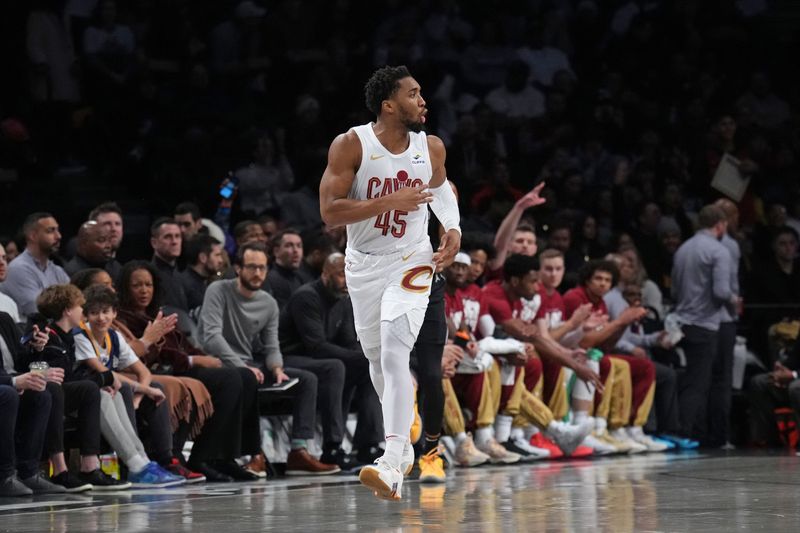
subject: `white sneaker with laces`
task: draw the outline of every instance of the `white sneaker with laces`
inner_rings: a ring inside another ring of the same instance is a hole
[[[471,435],[467,435],[465,439],[457,446],[455,454],[456,460],[459,466],[466,467],[474,467],[488,462],[490,458],[488,455],[476,448],[473,439]]]
[[[642,453],[648,451],[648,448],[644,445],[630,438],[625,428],[621,427],[609,432],[610,436],[628,447],[628,453],[633,454]]]
[[[597,438],[594,435],[590,434],[585,437],[582,443],[582,445],[590,447],[594,450],[595,455],[610,455],[618,452],[617,448],[612,445]]]
[[[640,426],[634,426],[627,428],[627,433],[632,440],[646,447],[648,452],[662,452],[668,449],[668,445],[657,441],[645,434]]]
[[[364,485],[372,490],[376,497],[387,500],[394,501],[399,501],[402,497],[401,493],[403,480],[403,473],[397,468],[393,467],[386,462],[383,458],[378,458],[373,465],[369,465],[362,468],[359,474],[359,481]]]
[[[520,455],[509,451],[503,446],[498,443],[493,437],[478,447],[478,449],[489,456],[489,461],[493,464],[512,464],[520,461]]]
[[[568,457],[592,431],[594,424],[592,420],[588,418],[578,425],[571,425],[561,421],[554,421],[550,423],[544,432]]]

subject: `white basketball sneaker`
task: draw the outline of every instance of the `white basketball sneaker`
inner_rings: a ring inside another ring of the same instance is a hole
[[[403,480],[403,473],[397,468],[393,467],[381,458],[378,458],[373,465],[369,465],[362,468],[359,474],[359,481],[374,492],[375,496],[382,499],[393,501],[399,501],[401,498],[401,492]]]
[[[415,461],[415,455],[413,446],[408,442],[406,442],[400,464],[400,470],[404,476],[408,476],[411,472],[413,468]]]
[[[552,421],[543,432],[569,457],[572,453],[590,433],[594,424],[592,420],[588,418],[578,425],[573,425],[560,421]]]

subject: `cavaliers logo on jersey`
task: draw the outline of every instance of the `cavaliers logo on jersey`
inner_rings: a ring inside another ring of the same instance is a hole
[[[401,282],[401,287],[408,292],[421,293],[426,291],[430,288],[430,284],[422,285],[417,284],[417,280],[426,275],[426,280],[431,280],[434,272],[432,266],[417,266],[404,272]]]

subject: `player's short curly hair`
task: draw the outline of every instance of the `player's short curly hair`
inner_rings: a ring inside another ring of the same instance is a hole
[[[380,115],[381,107],[383,101],[391,97],[399,88],[398,81],[403,78],[412,76],[406,66],[402,65],[397,67],[387,66],[383,67],[375,71],[365,85],[365,103],[367,108],[377,116]]]

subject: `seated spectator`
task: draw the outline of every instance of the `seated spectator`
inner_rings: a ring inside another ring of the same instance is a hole
[[[797,255],[800,239],[794,229],[785,225],[774,234],[771,243],[771,252],[753,271],[748,282],[747,292],[749,302],[767,307],[751,313],[751,317],[754,331],[754,347],[771,362],[776,356],[777,346],[768,348],[768,338],[765,334],[771,326],[784,320],[800,318],[800,264],[800,259]]]
[[[5,368],[8,358],[3,349],[3,356],[0,360],[0,497],[27,496],[35,494],[64,492],[63,488],[46,480],[39,470],[39,462],[42,455],[51,405],[51,397],[44,392],[48,380],[39,373],[29,372],[13,376],[8,373]]]
[[[206,288],[210,282],[221,277],[224,260],[223,248],[221,243],[214,238],[206,234],[199,234],[186,241],[185,252],[184,256],[187,262],[186,269],[178,275],[187,299],[190,314],[195,320],[202,304]]]
[[[300,272],[300,267],[303,260],[303,241],[298,231],[291,229],[285,229],[276,234],[271,243],[271,256],[275,259],[266,278],[271,294],[277,302],[280,309],[284,308],[292,294],[307,281]]]
[[[124,228],[123,223],[122,212],[118,205],[114,202],[107,202],[99,205],[92,210],[89,214],[88,220],[93,220],[110,230],[109,236],[112,252],[112,257],[116,259],[119,250],[122,244],[123,232]]]
[[[492,111],[508,121],[522,121],[522,119],[532,119],[543,115],[545,111],[545,99],[541,92],[529,84],[530,70],[527,64],[521,60],[515,60],[507,68],[505,80],[503,85],[492,90],[486,96],[485,101]]]
[[[9,264],[12,261],[20,254],[20,250],[21,246],[17,244],[17,239],[4,236],[0,238],[0,246],[4,247],[6,255],[6,259]]]
[[[205,354],[193,346],[181,332],[173,328],[162,328],[155,342],[148,342],[154,325],[163,320],[160,310],[160,280],[153,266],[147,262],[137,261],[125,265],[119,284],[120,306],[118,317],[120,323],[125,326],[126,338],[143,363],[158,374],[153,378],[167,384],[166,392],[181,400],[170,404],[180,409],[175,418],[179,418],[173,449],[178,456],[187,438],[192,438],[194,443],[188,465],[190,469],[202,474],[210,481],[249,481],[266,476],[266,461],[260,452],[254,453],[255,461],[242,470],[233,460],[241,455],[241,442],[248,443],[248,449],[260,441],[257,410],[252,407],[257,401],[256,380],[246,373],[244,382],[238,369],[224,368],[220,359]]]
[[[78,233],[76,255],[64,265],[65,270],[70,276],[81,270],[89,268],[101,268],[107,271],[112,279],[117,279],[122,266],[113,256],[113,251],[110,238],[111,230],[106,226],[102,225],[95,221],[88,221],[81,225]]]
[[[186,483],[185,478],[171,474],[157,463],[150,461],[143,444],[136,433],[134,422],[130,417],[136,406],[144,403],[143,407],[151,416],[147,417],[154,439],[161,437],[155,442],[162,460],[171,463],[171,438],[169,426],[169,414],[163,402],[165,398],[162,390],[151,385],[151,377],[149,371],[140,361],[127,342],[111,326],[116,314],[117,301],[113,290],[98,285],[89,287],[85,292],[84,314],[88,320],[74,335],[75,375],[97,379],[102,376],[101,409],[101,433],[127,466],[130,472],[128,479],[134,486],[155,487],[167,487]],[[126,369],[136,372],[136,380],[126,376],[120,372]]]
[[[267,242],[276,234],[279,229],[279,223],[277,219],[273,216],[268,214],[263,214],[256,219],[257,222],[261,227],[265,236],[266,236]]]
[[[197,327],[188,314],[189,308],[188,301],[183,286],[180,281],[177,262],[181,255],[182,243],[180,228],[174,220],[163,217],[156,220],[151,227],[151,236],[150,243],[154,253],[152,262],[159,274],[164,292],[165,313],[169,314],[176,313],[178,317],[178,326],[180,330],[192,337]]]
[[[237,279],[217,281],[207,289],[199,321],[199,339],[205,352],[213,354],[221,359],[225,366],[239,368],[243,380],[254,380],[261,384],[281,383],[292,378],[299,378],[299,382],[290,389],[294,395],[293,421],[291,450],[287,459],[287,474],[332,474],[341,470],[337,465],[321,463],[307,452],[307,440],[313,438],[315,425],[317,399],[317,379],[315,375],[303,370],[284,367],[278,339],[279,311],[276,300],[261,288],[266,278],[267,256],[265,247],[257,242],[240,246],[235,267]],[[259,452],[259,442],[245,443],[241,452],[255,454]]]
[[[245,220],[238,222],[234,228],[234,237],[236,242],[237,248],[250,243],[257,242],[266,245],[270,241],[261,224],[253,220]]]
[[[20,322],[19,312],[17,305],[13,299],[2,292],[0,292],[0,311],[9,314],[16,324]],[[2,244],[0,244],[0,285],[6,280],[8,269],[7,253]]]
[[[300,267],[299,272],[306,282],[313,281],[319,279],[326,261],[329,256],[338,251],[332,239],[321,230],[312,230],[314,231],[304,233],[302,237],[303,247],[303,260]]]
[[[99,94],[106,96],[113,92],[118,92],[123,90],[133,75],[136,65],[136,45],[133,33],[130,28],[117,22],[117,3],[113,0],[103,0],[96,7],[96,23],[85,30],[83,38],[83,50],[90,78]]]
[[[241,210],[249,216],[258,216],[265,212],[276,213],[280,208],[283,198],[292,188],[294,184],[294,174],[291,166],[286,156],[285,139],[285,133],[282,129],[278,131],[274,139],[269,133],[263,133],[257,136],[251,143],[253,147],[252,160],[247,166],[237,169],[234,173],[239,180],[239,190],[241,201]]]
[[[625,284],[633,284],[641,288],[641,305],[647,308],[653,309],[658,315],[658,319],[662,320],[666,317],[663,302],[663,296],[657,284],[648,278],[648,274],[641,262],[638,250],[633,245],[626,245],[618,248],[618,254],[627,260],[624,264],[625,268],[620,268],[620,272],[621,282]]]
[[[63,487],[69,493],[91,490],[99,491],[127,489],[131,483],[118,480],[106,474],[100,467],[98,456],[100,452],[100,390],[101,380],[79,379],[73,374],[74,350],[72,331],[80,325],[83,312],[84,297],[78,288],[70,284],[49,286],[37,297],[37,306],[40,316],[53,322],[40,334],[45,337],[39,353],[33,352],[27,360],[46,361],[52,369],[60,369],[65,379],[61,384],[51,382],[46,386],[52,400],[52,409],[47,431],[46,450],[53,469],[51,481]],[[64,452],[64,414],[72,414],[76,418],[78,430],[78,445],[80,453],[80,468],[78,474],[74,474],[68,470]],[[96,269],[107,277],[106,271]]]
[[[51,285],[69,283],[69,278],[65,271],[51,260],[50,256],[58,251],[61,240],[58,223],[50,213],[38,212],[28,216],[22,228],[26,239],[26,250],[9,265],[6,279],[0,286],[0,290],[13,299],[17,305],[22,321],[29,315],[36,312],[36,299],[43,289]]]
[[[359,451],[358,462],[371,463],[365,452],[383,441],[383,434],[380,403],[370,380],[369,365],[356,336],[351,302],[348,296],[344,272],[345,262],[343,253],[334,253],[327,258],[320,278],[302,286],[292,295],[280,315],[279,336],[285,364],[312,372],[317,376],[319,385],[318,402],[322,418],[324,441],[322,462],[337,464],[344,469],[352,467],[340,447],[344,434],[344,424],[352,402],[356,400],[358,408],[358,423],[352,446]]]
[[[177,205],[174,210],[174,215],[173,219],[180,228],[182,240],[185,243],[200,233],[208,233],[204,226],[200,210],[198,206],[191,202],[184,202]]]
[[[800,412],[800,380],[797,375],[800,368],[800,343],[796,343],[785,363],[775,362],[772,372],[757,375],[750,380],[748,395],[751,403],[751,411],[753,427],[753,440],[756,444],[776,446],[780,444],[775,417],[775,409],[781,407],[790,407],[793,411],[794,419]]]

